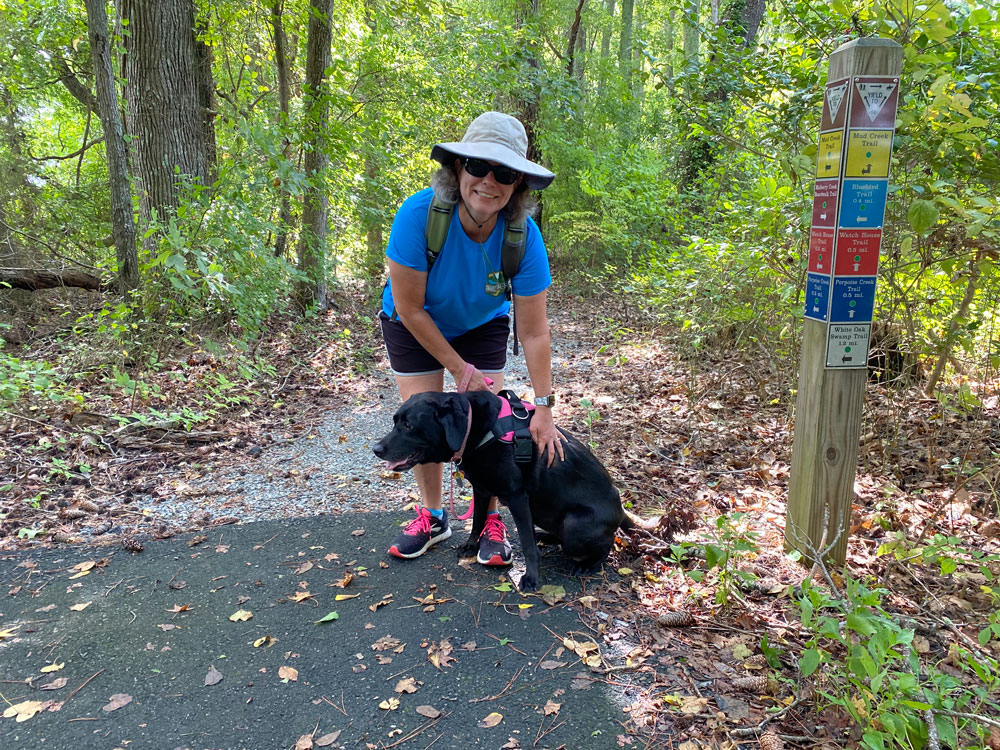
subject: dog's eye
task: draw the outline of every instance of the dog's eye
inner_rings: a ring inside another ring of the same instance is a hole
[[[413,428],[412,427],[409,422],[404,419],[403,419],[400,424],[401,428],[405,430],[410,430]]]

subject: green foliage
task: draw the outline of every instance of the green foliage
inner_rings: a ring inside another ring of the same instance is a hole
[[[742,585],[751,584],[757,577],[740,569],[740,563],[760,551],[756,543],[757,534],[749,529],[745,514],[735,513],[729,515],[720,515],[715,519],[714,537],[712,541],[699,545],[688,543],[677,546],[673,551],[673,555],[683,557],[685,549],[696,546],[704,552],[705,570],[697,569],[688,571],[687,575],[697,581],[703,581],[714,586],[714,600],[716,604],[726,605]]]
[[[812,635],[798,661],[802,678],[812,677],[821,667],[825,672],[819,690],[824,699],[847,713],[864,730],[862,746],[876,750],[889,747],[918,748],[925,746],[928,739],[927,721],[931,710],[938,736],[944,746],[984,747],[984,739],[977,735],[977,723],[955,716],[951,712],[996,714],[998,707],[990,696],[997,686],[1000,675],[996,661],[956,644],[948,654],[975,684],[971,688],[957,676],[920,660],[913,627],[904,625],[882,605],[888,594],[848,576],[842,598],[805,581],[798,595],[801,624]]]

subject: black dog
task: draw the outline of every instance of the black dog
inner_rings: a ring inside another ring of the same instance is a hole
[[[373,449],[376,456],[389,462],[390,469],[405,470],[418,464],[450,462],[461,452],[461,468],[473,488],[474,520],[470,538],[459,550],[460,556],[474,555],[486,521],[488,501],[494,496],[510,510],[521,541],[527,569],[519,584],[521,591],[535,591],[539,584],[539,554],[536,543],[534,525],[558,538],[566,555],[575,561],[573,576],[598,569],[612,547],[616,529],[633,527],[622,508],[620,498],[607,471],[584,445],[563,430],[565,460],[556,459],[550,467],[544,457],[540,460],[533,442],[531,462],[514,462],[514,444],[489,438],[501,409],[501,399],[488,391],[477,391],[464,394],[431,392],[413,395],[394,414],[394,427]]]

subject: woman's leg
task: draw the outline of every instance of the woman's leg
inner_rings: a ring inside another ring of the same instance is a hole
[[[442,510],[442,463],[423,464],[412,467],[417,484],[422,503],[426,507],[433,510]],[[438,392],[443,391],[443,371],[417,375],[396,375],[395,379],[402,403],[406,401],[414,394],[432,391]]]

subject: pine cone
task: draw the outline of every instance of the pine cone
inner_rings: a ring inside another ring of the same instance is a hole
[[[77,503],[78,507],[90,513],[96,513],[100,510],[98,505],[92,501],[87,499],[82,499]]]
[[[122,544],[123,548],[131,552],[136,553],[140,552],[144,550],[144,546],[138,538],[133,536],[126,536],[122,538]]]
[[[734,679],[732,683],[733,687],[739,690],[760,694],[765,694],[770,692],[771,685],[769,675],[754,675],[745,677]]]
[[[760,736],[759,743],[761,750],[784,750],[784,743],[777,735],[770,731],[769,731]]]
[[[664,627],[685,627],[694,624],[694,619],[689,612],[682,611],[672,611],[661,614],[657,619],[657,623]]]
[[[67,520],[75,520],[86,517],[89,515],[87,511],[78,507],[70,507],[63,511],[62,515],[62,519]]]
[[[744,664],[748,667],[763,668],[768,666],[767,660],[764,654],[755,654],[745,659]]]

